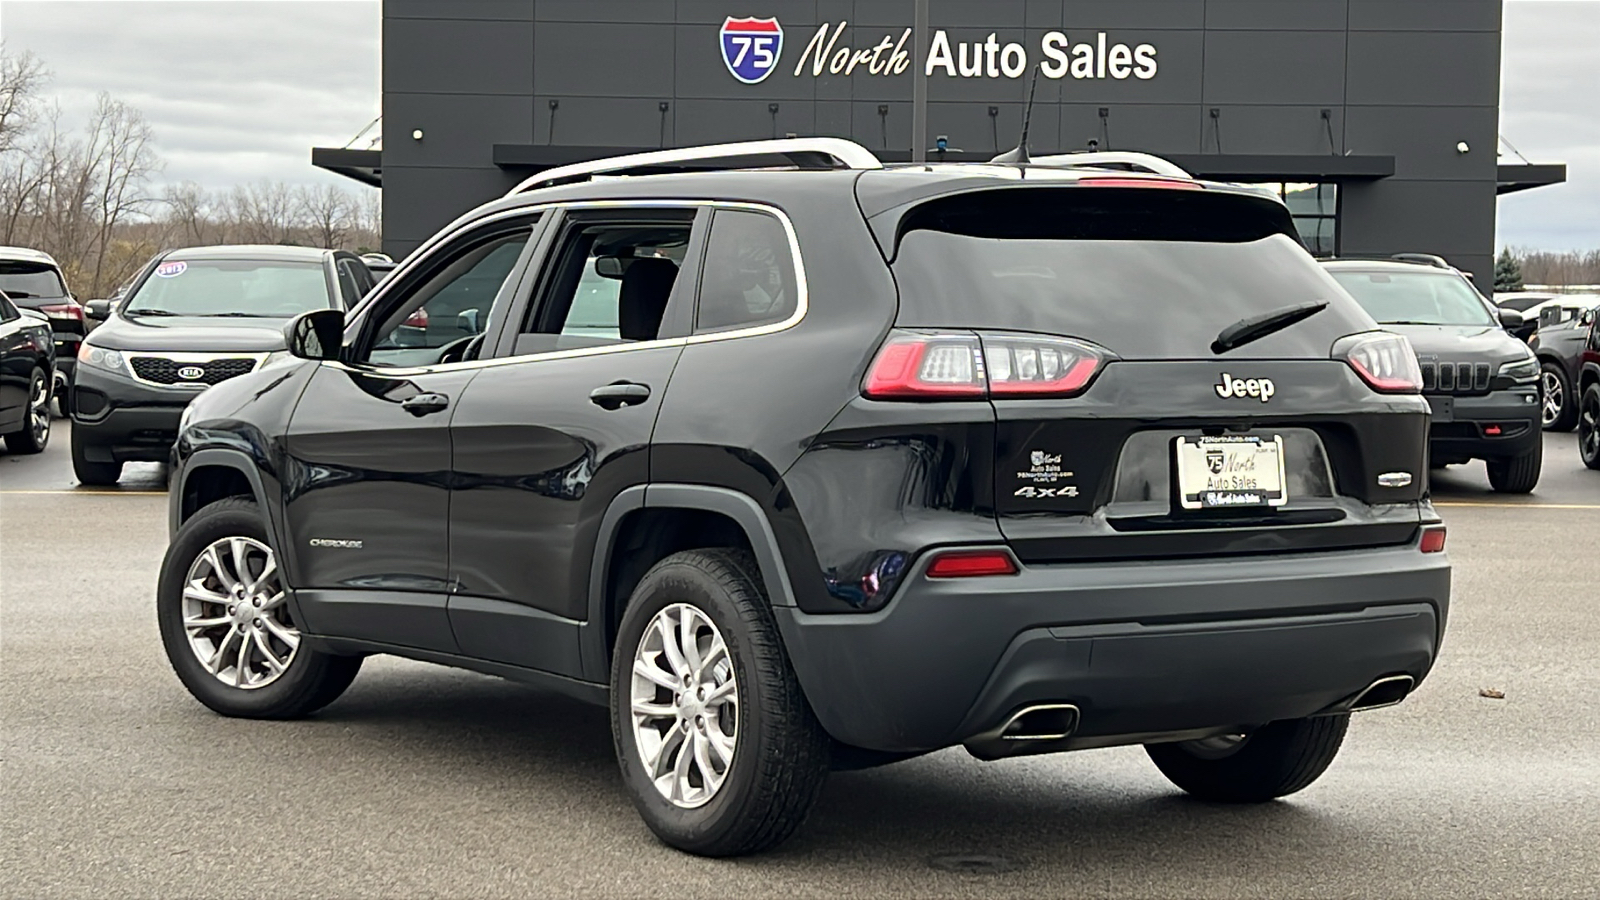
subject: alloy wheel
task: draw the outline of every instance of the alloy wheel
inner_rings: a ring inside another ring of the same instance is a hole
[[[644,631],[633,659],[630,695],[630,712],[636,748],[651,781],[664,798],[682,809],[696,808],[710,801],[725,781],[735,753],[739,723],[739,692],[728,647],[717,627],[705,613],[690,604],[671,604],[658,612]]]
[[[1580,411],[1579,424],[1579,440],[1581,454],[1586,463],[1592,460],[1600,459],[1600,392],[1590,390],[1585,397],[1585,401]]]
[[[285,593],[272,550],[257,539],[234,535],[212,542],[193,560],[184,583],[182,607],[183,625],[189,646],[206,671],[229,687],[257,689],[275,682],[292,664],[300,643],[300,633],[289,617]]]
[[[42,447],[46,442],[50,433],[51,421],[49,410],[50,392],[51,382],[42,372],[36,372],[31,385],[29,408],[29,425],[35,446]]]
[[[1546,370],[1542,375],[1543,396],[1541,422],[1544,427],[1549,427],[1560,417],[1565,399],[1560,379],[1555,373]]]

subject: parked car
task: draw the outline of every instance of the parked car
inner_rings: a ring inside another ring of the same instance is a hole
[[[1523,314],[1525,324],[1519,328],[1510,329],[1515,336],[1529,341],[1537,329],[1554,325],[1578,316],[1586,309],[1600,302],[1600,297],[1588,294],[1567,294],[1536,292],[1523,292],[1511,294],[1497,294],[1494,301],[1500,308],[1517,310]]]
[[[173,455],[170,543],[156,604],[164,648],[180,680],[198,700],[222,715],[293,719],[335,700],[370,653],[391,653],[538,683],[609,707],[622,779],[643,819],[666,843],[695,853],[730,856],[775,845],[800,825],[830,767],[882,763],[961,744],[980,759],[1138,743],[1178,787],[1209,800],[1260,802],[1305,788],[1333,761],[1352,711],[1399,703],[1431,669],[1446,621],[1450,577],[1442,525],[1425,492],[1429,408],[1410,343],[1381,329],[1305,252],[1282,200],[1186,177],[1097,169],[1095,153],[1018,165],[885,167],[863,147],[837,139],[798,139],[654,152],[553,170],[461,218],[421,246],[352,316],[328,308],[290,324],[291,364],[224,382],[189,405]],[[425,348],[391,340],[419,308],[484,323],[479,334],[428,333]]]
[[[18,308],[35,310],[45,316],[52,330],[57,363],[52,388],[63,416],[68,413],[65,404],[74,371],[79,345],[86,331],[84,309],[69,289],[61,269],[54,258],[42,251],[16,247],[0,247],[0,287]]]
[[[0,433],[9,452],[19,454],[37,454],[45,449],[52,429],[49,405],[55,383],[55,340],[48,318],[36,310],[18,308],[4,292],[0,292]]]
[[[108,485],[118,482],[125,461],[166,461],[184,408],[200,391],[285,357],[283,327],[293,316],[311,309],[345,309],[371,288],[371,280],[359,258],[347,252],[293,247],[236,245],[193,248],[160,253],[143,270],[123,300],[91,300],[86,311],[101,323],[80,346],[78,375],[72,391],[72,456],[75,475],[85,485]]]
[[[1577,426],[1580,455],[1587,468],[1600,471],[1600,310],[1591,314],[1587,340],[1582,353],[1576,385],[1579,398],[1579,412]]]
[[[385,253],[368,252],[360,257],[370,271],[375,282],[380,282],[397,267],[397,263]]]
[[[1537,485],[1542,467],[1540,364],[1530,349],[1506,331],[1523,323],[1521,313],[1502,308],[1498,322],[1477,290],[1454,269],[1399,261],[1337,260],[1322,263],[1330,275],[1384,328],[1407,336],[1415,350],[1422,370],[1423,392],[1432,407],[1430,442],[1431,465],[1438,467],[1485,459],[1490,485],[1496,492],[1527,493]]]
[[[1553,320],[1552,324],[1541,326],[1528,343],[1541,363],[1542,411],[1541,421],[1544,428],[1551,431],[1571,431],[1577,423],[1580,397],[1577,390],[1583,359],[1583,353],[1600,305],[1596,305],[1569,318]]]

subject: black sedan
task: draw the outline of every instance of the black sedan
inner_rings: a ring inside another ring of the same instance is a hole
[[[4,293],[0,293],[0,431],[9,452],[21,454],[41,453],[49,440],[51,424],[49,406],[55,378],[55,343],[48,318],[31,310],[20,310]]]
[[[1542,405],[1542,426],[1547,431],[1571,431],[1578,422],[1580,393],[1578,389],[1584,349],[1600,307],[1592,307],[1575,316],[1540,327],[1529,341],[1541,364]]]

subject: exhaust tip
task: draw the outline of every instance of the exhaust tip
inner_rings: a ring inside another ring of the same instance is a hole
[[[1384,708],[1398,704],[1409,694],[1415,685],[1415,678],[1410,675],[1395,675],[1378,679],[1356,696],[1349,706],[1350,711],[1363,711]]]
[[[1038,704],[1025,707],[1012,715],[999,730],[998,738],[1007,741],[1054,741],[1067,737],[1076,729],[1079,718],[1079,709],[1073,704]]]

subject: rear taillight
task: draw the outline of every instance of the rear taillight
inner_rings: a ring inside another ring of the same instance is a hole
[[[1197,182],[1181,179],[1154,177],[1122,177],[1118,176],[1102,177],[1092,176],[1078,179],[1078,186],[1095,187],[1145,188],[1159,188],[1189,190],[1201,190],[1205,187]]]
[[[1444,525],[1426,526],[1422,532],[1419,548],[1422,553],[1435,553],[1442,552],[1445,548],[1447,531]]]
[[[876,399],[947,399],[1032,396],[1067,397],[1083,392],[1110,355],[1097,347],[1072,339],[1019,334],[895,333],[885,343],[872,363],[863,385],[863,395]]]
[[[429,315],[425,307],[420,307],[414,311],[404,320],[403,325],[409,327],[426,329],[429,324]]]
[[[1004,550],[953,550],[936,553],[926,571],[927,577],[936,578],[979,577],[1017,574],[1018,568],[1011,554]]]
[[[66,303],[60,304],[42,305],[38,309],[48,317],[53,318],[73,320],[83,322],[85,317],[83,307],[76,302],[70,300]]]
[[[1343,338],[1333,346],[1334,358],[1345,360],[1373,390],[1385,393],[1419,393],[1422,388],[1422,375],[1413,348],[1404,336],[1388,333],[1372,333]]]

